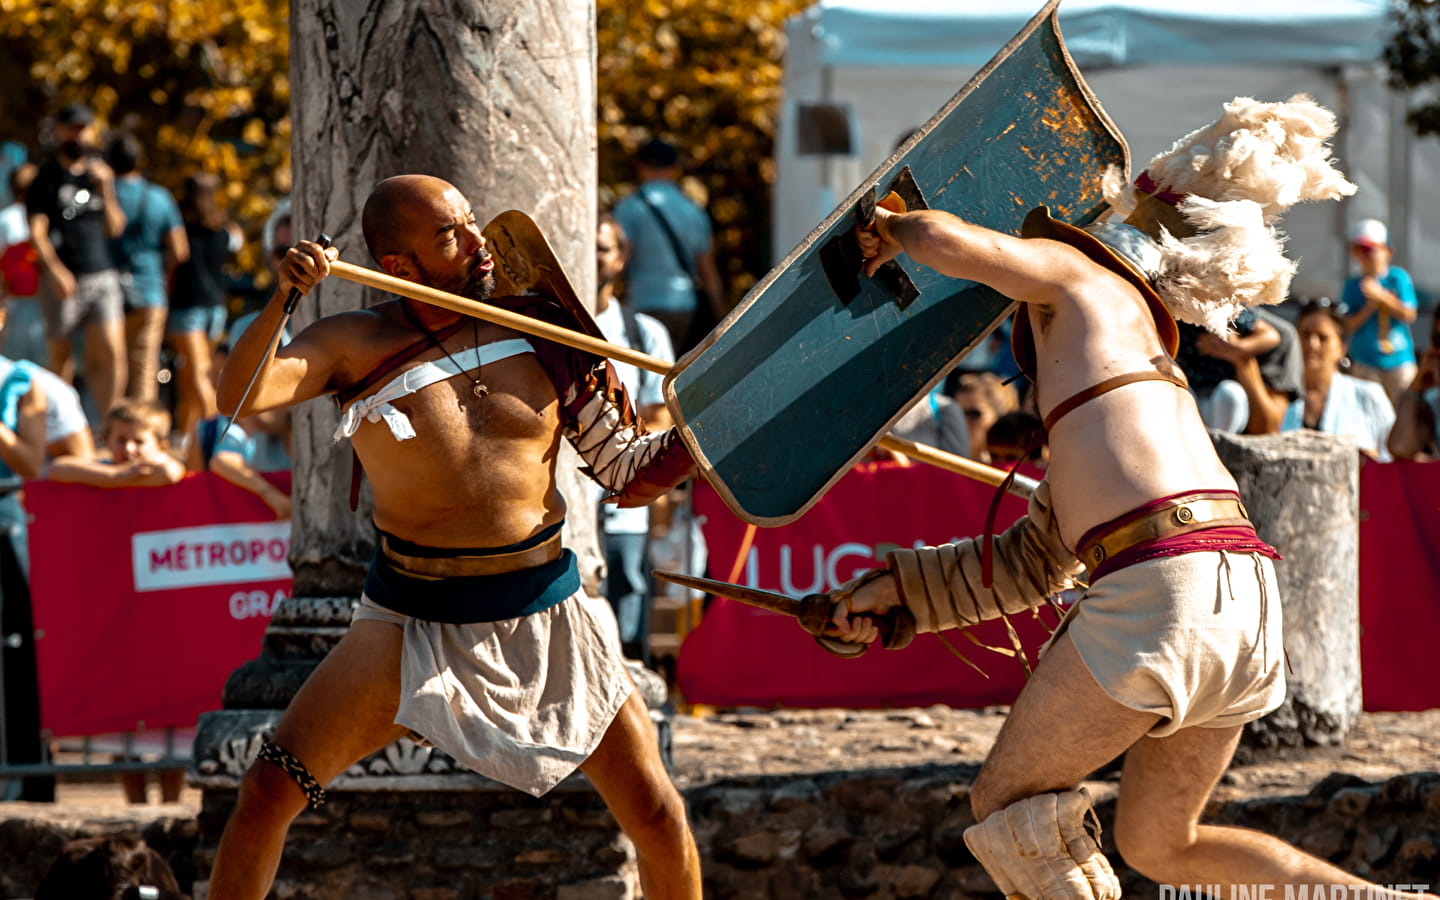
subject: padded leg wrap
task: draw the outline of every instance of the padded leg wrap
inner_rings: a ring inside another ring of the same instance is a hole
[[[306,797],[310,808],[317,809],[326,802],[326,792],[304,764],[291,752],[265,738],[262,742],[256,758],[275,765],[295,780]]]
[[[964,831],[965,842],[1008,899],[1022,897],[1031,900],[1119,900],[1121,892],[1117,877],[1099,847],[1100,827],[1087,792],[1082,788],[1060,793],[1048,793],[1026,798],[991,814],[982,822]]]
[[[1085,568],[1065,545],[1050,507],[1048,484],[1042,481],[1031,499],[1027,514],[994,540],[994,578],[990,588],[982,586],[981,540],[969,539],[936,547],[893,550],[887,558],[903,601],[916,618],[918,632],[934,632],[975,625],[980,622],[1025,611],[1043,605],[1049,597],[1077,584],[1075,579]]]

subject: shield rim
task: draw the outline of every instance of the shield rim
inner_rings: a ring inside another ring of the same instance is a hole
[[[1050,0],[980,70],[909,139],[895,149],[853,192],[778,264],[769,271],[701,342],[681,357],[662,381],[662,390],[675,427],[701,475],[719,494],[728,509],[745,523],[763,527],[785,526],[803,516],[891,429],[909,407],[941,382],[955,362],[944,367],[840,468],[798,510],[779,516],[758,516],[743,508],[725,480],[714,476],[715,468],[692,433],[681,408],[674,383],[679,374],[717,342],[733,321],[741,317],[794,262],[814,247],[818,238],[849,212],[912,147],[923,139],[1042,26],[1049,26],[1057,41],[1060,57],[1089,108],[1094,112],[1099,124],[1116,142],[1120,151],[1123,180],[1128,184],[1131,160],[1128,143],[1082,75],[1066,45],[1058,20],[1059,0]],[[1017,304],[1012,302],[1001,315],[955,358],[961,359],[1013,314]]]

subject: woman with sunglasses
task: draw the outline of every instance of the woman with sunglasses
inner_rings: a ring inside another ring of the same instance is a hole
[[[1338,305],[1328,297],[1302,299],[1297,325],[1302,349],[1304,394],[1289,405],[1280,431],[1307,429],[1353,438],[1364,455],[1382,462],[1391,460],[1386,441],[1395,420],[1394,409],[1380,384],[1346,375],[1339,370],[1348,350],[1344,315]]]

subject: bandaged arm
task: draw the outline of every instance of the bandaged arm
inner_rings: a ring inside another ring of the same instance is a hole
[[[647,432],[643,424],[634,414],[626,391],[609,363],[601,361],[585,378],[573,382],[562,398],[565,412],[564,432],[588,467],[588,474],[611,494],[611,498],[622,508],[645,505],[689,478],[694,468],[692,458],[675,428],[656,433]]]
[[[934,632],[975,625],[983,621],[1030,610],[1047,602],[1048,597],[1074,586],[1084,567],[1063,541],[1050,506],[1048,483],[1042,480],[1031,498],[1027,514],[994,539],[992,586],[982,585],[982,539],[972,538],[941,546],[891,550],[887,558],[902,602],[915,615],[918,632]]]

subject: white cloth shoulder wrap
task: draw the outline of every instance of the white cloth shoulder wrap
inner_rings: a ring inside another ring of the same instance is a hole
[[[399,374],[377,392],[356,401],[345,409],[334,435],[335,442],[351,436],[357,431],[362,418],[374,422],[384,421],[397,441],[412,439],[417,435],[408,417],[391,405],[392,401],[415,393],[428,386],[508,357],[534,351],[529,342],[523,339],[508,339],[479,345],[439,359],[422,363]]]
[[[919,633],[938,632],[1029,610],[1045,603],[1050,596],[1073,586],[1084,567],[1061,538],[1050,504],[1048,483],[1042,480],[1031,498],[1027,514],[994,539],[992,587],[982,585],[982,539],[970,538],[936,547],[892,550],[887,558],[903,603],[915,616]]]
[[[1022,897],[1032,900],[1120,900],[1121,890],[1117,877],[1099,845],[1100,826],[1087,791],[1083,787],[1061,793],[1045,793],[1020,800],[989,815],[984,821],[965,830],[963,837],[967,845],[1007,898]]]

